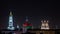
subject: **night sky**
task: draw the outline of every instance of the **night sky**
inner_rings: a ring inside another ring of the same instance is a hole
[[[29,22],[33,24],[34,27],[38,26],[38,28],[41,23],[40,21],[46,19],[44,20],[49,20],[49,23],[50,27],[55,27],[55,25],[59,26],[57,27],[60,28],[59,25],[60,27],[60,14],[59,10],[60,12],[60,7],[59,2],[58,2],[55,0],[54,1],[52,0],[53,1],[49,0],[51,1],[45,0],[36,1],[34,0],[35,1],[29,0],[15,0],[13,1],[9,0],[11,1],[7,0],[3,0],[5,1],[1,1],[0,8],[0,28],[6,28],[8,25],[9,11],[10,13],[9,8],[13,13],[14,18],[13,16],[14,20],[15,27],[17,23],[18,24],[19,24],[21,28],[23,23],[24,23],[26,15],[27,17],[28,15]]]

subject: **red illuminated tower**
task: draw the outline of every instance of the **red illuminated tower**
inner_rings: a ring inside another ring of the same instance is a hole
[[[26,17],[26,21],[24,22],[23,27],[28,28],[26,29],[31,29],[32,28],[32,24],[28,22],[28,17]]]
[[[32,24],[28,22],[28,17],[26,17],[26,19],[24,23],[23,24],[23,33],[26,33],[27,31],[27,29],[31,29],[32,28]]]

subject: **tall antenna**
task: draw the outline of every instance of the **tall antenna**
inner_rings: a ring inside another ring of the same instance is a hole
[[[12,30],[16,29],[15,28],[13,24],[13,19],[12,12],[10,12],[9,19],[8,25],[7,29]]]

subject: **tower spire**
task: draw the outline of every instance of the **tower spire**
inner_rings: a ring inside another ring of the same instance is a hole
[[[11,10],[10,13],[9,18],[8,27],[9,30],[14,30],[13,22],[13,18]]]
[[[12,16],[12,12],[10,8],[9,10],[10,12],[10,16]]]
[[[12,16],[12,12],[10,10],[10,16]]]

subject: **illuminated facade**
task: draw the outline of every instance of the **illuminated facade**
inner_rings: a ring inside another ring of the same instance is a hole
[[[11,11],[9,17],[8,28],[10,30],[14,30],[15,29],[13,25],[13,16]]]
[[[40,21],[42,22],[41,29],[49,29],[48,21],[46,20],[42,20],[44,21]]]

